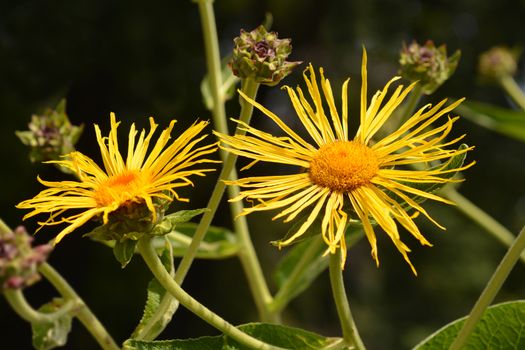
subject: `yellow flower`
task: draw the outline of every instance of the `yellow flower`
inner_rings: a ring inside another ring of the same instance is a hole
[[[144,128],[140,133],[140,137],[136,139],[138,132],[132,123],[129,134],[127,157],[124,159],[119,150],[117,135],[117,129],[120,123],[116,121],[115,115],[111,113],[111,130],[108,137],[102,137],[98,124],[94,126],[104,166],[104,171],[90,158],[79,152],[73,152],[67,155],[63,161],[48,161],[67,168],[77,175],[78,180],[54,182],[37,179],[47,188],[31,199],[26,200],[17,205],[17,208],[33,210],[24,216],[24,220],[41,213],[49,213],[48,221],[38,223],[42,226],[64,223],[68,224],[55,239],[55,243],[59,242],[63,237],[93,218],[101,216],[104,224],[108,222],[110,214],[121,208],[145,204],[151,215],[151,221],[156,223],[157,215],[155,205],[156,201],[172,201],[174,197],[181,202],[188,200],[177,195],[176,188],[194,184],[187,178],[192,175],[202,176],[215,169],[193,169],[193,165],[215,162],[201,157],[215,151],[217,145],[195,146],[207,136],[197,136],[209,123],[205,121],[196,122],[168,145],[175,121],[173,119],[167,128],[163,130],[148,156],[149,146],[157,126],[153,118],[149,118],[150,130],[147,134]],[[77,210],[76,215],[62,216],[68,210]]]
[[[386,98],[389,87],[398,77],[394,78],[372,97],[369,106],[367,100],[366,51],[363,55],[360,119],[360,124],[355,137],[349,138],[348,115],[347,80],[342,87],[342,111],[340,116],[336,108],[330,84],[320,68],[320,84],[318,84],[313,67],[309,65],[304,77],[313,105],[305,97],[302,90],[285,87],[298,117],[314,143],[308,142],[291,129],[282,119],[258,103],[244,95],[245,99],[271,119],[283,130],[286,136],[277,137],[244,124],[240,125],[248,134],[244,136],[230,136],[217,133],[221,141],[221,147],[231,152],[254,160],[245,169],[260,161],[297,166],[305,171],[284,175],[246,177],[230,183],[242,187],[241,194],[233,200],[255,200],[255,206],[243,210],[243,215],[258,211],[281,209],[274,219],[281,218],[286,222],[294,219],[302,212],[307,212],[306,220],[294,234],[278,243],[279,247],[291,244],[307,231],[317,217],[321,223],[322,236],[328,247],[327,252],[334,253],[341,248],[343,267],[346,259],[345,230],[352,217],[360,220],[371,247],[371,255],[378,265],[377,246],[373,223],[377,223],[389,237],[416,274],[407,254],[410,250],[401,240],[396,222],[400,224],[424,245],[430,245],[412,219],[420,213],[444,230],[413,197],[417,196],[451,204],[448,200],[431,193],[416,188],[418,184],[441,184],[453,181],[448,174],[465,169],[475,163],[450,169],[447,163],[451,158],[466,152],[472,148],[446,149],[451,145],[457,143],[463,136],[450,141],[444,141],[458,117],[449,118],[440,126],[433,128],[432,124],[455,108],[461,100],[445,107],[445,99],[433,107],[428,105],[420,109],[395,131],[379,140],[371,140],[403,101],[415,85],[397,87],[390,97]],[[429,168],[429,162],[442,161],[442,166]]]

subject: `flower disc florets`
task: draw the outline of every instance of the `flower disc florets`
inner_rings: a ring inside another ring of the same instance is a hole
[[[321,147],[310,163],[310,167],[309,172],[312,182],[320,186],[328,188],[334,191],[346,193],[353,190],[368,183],[377,173],[379,169],[379,163],[377,158],[372,149],[365,145],[354,141],[339,141],[327,144]]]

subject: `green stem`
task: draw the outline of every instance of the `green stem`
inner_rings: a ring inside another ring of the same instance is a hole
[[[247,228],[247,224],[244,217],[240,216],[234,223],[241,247],[239,256],[244,269],[260,315],[263,320],[267,321],[276,319],[276,316],[269,313],[267,306],[271,303],[272,299],[256,256]],[[192,241],[185,255],[179,265],[175,276],[175,280],[178,284],[182,283],[195,257],[199,245],[206,233],[209,227],[219,205],[225,190],[225,180],[231,179],[232,170],[234,167],[238,156],[230,153],[225,160],[217,183],[213,191],[207,206],[209,210],[203,214]],[[245,123],[249,124],[253,110],[253,106],[249,103],[243,100],[241,103],[241,112],[239,120]],[[243,91],[250,97],[255,96],[259,85],[249,78],[243,82]],[[239,215],[242,210],[242,204],[238,203],[232,203],[232,210],[235,215]],[[230,195],[237,196],[239,189],[231,186]],[[244,135],[245,131],[237,127],[235,135]]]
[[[120,349],[104,327],[80,297],[68,283],[52,266],[45,262],[39,267],[39,272],[53,285],[62,296],[74,305],[76,311],[75,315],[92,335],[99,344],[103,350],[118,350]],[[0,218],[0,232],[4,232],[11,231],[11,230]],[[30,316],[41,317],[36,314],[31,314],[29,305],[26,301],[25,310],[30,313],[25,316]],[[21,300],[19,294],[17,302],[22,302],[26,299]]]
[[[197,0],[201,22],[205,51],[206,60],[210,86],[210,91],[212,96],[213,104],[212,111],[213,121],[215,129],[223,133],[228,134],[226,113],[221,89],[222,83],[221,64],[221,60],[218,43],[218,37],[216,28],[216,24],[213,7],[213,0]]]
[[[77,306],[77,311],[75,315],[96,340],[103,350],[116,350],[120,349],[99,320],[96,317],[89,308],[68,283],[51,265],[45,263],[40,266],[39,270],[58,291],[65,298],[74,301]]]
[[[502,243],[509,248],[515,240],[515,236],[501,224],[462,195],[452,186],[446,186],[441,190],[441,194],[455,203],[458,210],[459,210]],[[520,256],[521,260],[525,263],[525,251]]]
[[[25,298],[21,290],[14,290],[6,289],[4,294],[8,302],[15,312],[24,320],[33,324],[38,323],[51,323],[69,313],[73,313],[76,305],[71,299],[67,301],[56,311],[52,313],[42,313],[32,308]]]
[[[504,75],[498,80],[500,84],[507,93],[521,109],[525,111],[525,95],[512,76],[508,75]]]
[[[351,313],[344,285],[341,262],[341,250],[337,249],[336,253],[330,254],[329,267],[330,280],[332,288],[332,292],[335,303],[340,321],[344,340],[348,343],[352,345],[358,350],[364,350],[365,347],[360,337]]]
[[[178,301],[168,293],[163,293],[163,295],[158,306],[153,314],[149,317],[147,321],[136,333],[132,334],[133,339],[149,341],[156,339],[165,327],[159,327],[159,325],[167,325],[177,310],[179,305]],[[169,241],[166,235],[164,238],[162,247],[168,247],[169,251],[169,256],[173,257],[173,248],[171,244],[165,244]],[[175,272],[173,262],[171,262],[169,274],[173,277]],[[157,250],[157,248],[152,241],[153,248]],[[173,233],[169,234],[173,236]],[[185,235],[181,235],[186,237]]]
[[[470,335],[486,309],[494,299],[512,269],[515,265],[521,254],[525,249],[525,227],[524,225],[514,242],[505,255],[474,306],[471,312],[449,350],[458,350],[462,349]]]
[[[231,213],[234,224],[234,229],[236,233],[241,247],[239,257],[249,284],[261,321],[278,321],[278,315],[268,313],[267,305],[271,302],[272,298],[254,249],[249,232],[247,221],[244,216],[239,216],[243,209],[243,205],[241,201],[231,203]],[[222,87],[221,62],[212,0],[198,0],[199,11],[201,20],[211,92],[213,103],[212,115],[215,129],[224,134],[228,134],[227,122]],[[215,209],[207,218],[202,218],[201,223],[206,220],[210,223],[199,226],[205,235],[222,197],[224,190],[216,187],[217,196],[212,196],[209,204],[216,203]],[[255,100],[259,84],[251,80],[244,80],[242,88],[243,92]],[[192,252],[179,268],[180,273],[176,277],[178,284],[182,282],[194,257]],[[240,119],[249,123],[253,108],[250,104],[242,99],[241,104],[242,109]],[[226,180],[237,180],[237,173],[234,166],[235,157],[229,170],[224,172],[225,176],[220,176],[221,181]],[[229,199],[237,197],[240,191],[238,186],[227,186]],[[223,169],[225,169],[229,158],[225,151],[221,149],[221,157],[224,163]],[[195,234],[194,239],[196,248],[202,239],[197,239]]]
[[[138,241],[137,247],[145,262],[159,283],[175,298],[188,309],[196,315],[220,331],[246,346],[254,349],[267,350],[283,350],[283,348],[273,346],[263,342],[241,331],[201,304],[182,289],[175,281],[169,273],[164,267],[151,243],[151,238],[147,236]]]
[[[269,312],[269,306],[273,300],[267,284],[252,241],[250,235],[246,217],[241,215],[244,209],[241,201],[230,202],[234,227],[240,247],[238,255],[246,277],[258,311],[261,321],[268,322],[279,322],[280,317],[279,313]],[[250,98],[255,99],[259,85],[250,79],[242,80],[242,90]],[[240,119],[249,124],[253,110],[253,106],[244,99],[240,99],[241,108]],[[240,193],[240,187],[235,185],[227,187],[228,194],[230,199],[238,197]],[[232,171],[229,176],[229,180],[236,180],[236,174]],[[235,134],[240,135],[246,133],[237,129]]]

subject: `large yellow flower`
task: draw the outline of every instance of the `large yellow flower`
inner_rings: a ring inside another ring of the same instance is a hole
[[[260,161],[294,165],[304,170],[293,174],[248,177],[232,182],[242,187],[241,195],[233,200],[255,200],[255,205],[243,211],[243,215],[257,211],[281,209],[274,219],[281,218],[286,222],[294,219],[302,212],[307,212],[305,221],[296,232],[279,243],[279,247],[291,244],[304,234],[316,219],[320,219],[322,236],[328,247],[327,252],[334,253],[341,248],[343,266],[346,258],[345,230],[351,218],[360,219],[371,248],[372,256],[378,265],[377,246],[373,223],[377,223],[386,233],[415,273],[407,254],[411,250],[401,241],[396,220],[424,245],[430,245],[412,219],[420,213],[442,228],[413,197],[417,196],[446,203],[450,202],[434,194],[420,190],[416,184],[440,184],[452,181],[447,174],[465,169],[472,164],[451,169],[447,163],[452,157],[466,152],[471,148],[449,149],[447,147],[458,142],[463,136],[450,141],[444,141],[458,117],[448,118],[442,125],[435,127],[431,125],[456,107],[461,101],[445,106],[445,99],[433,107],[428,105],[420,109],[395,131],[379,140],[372,140],[413,88],[414,84],[407,87],[398,86],[388,99],[387,94],[389,87],[398,77],[394,78],[367,103],[367,85],[366,52],[363,52],[360,121],[355,137],[350,138],[348,127],[348,105],[347,92],[348,80],[342,85],[342,110],[340,115],[336,108],[330,84],[320,68],[320,84],[318,85],[313,67],[309,65],[304,77],[313,105],[305,97],[302,90],[285,87],[298,117],[314,143],[308,142],[291,129],[282,119],[255,101],[243,95],[244,98],[270,118],[283,130],[286,136],[277,137],[241,123],[247,135],[230,136],[217,133],[221,141],[221,146],[232,153],[254,159],[246,168]],[[442,162],[443,166],[429,168],[429,162]]]
[[[123,207],[135,204],[145,204],[151,215],[151,221],[155,222],[157,218],[155,200],[171,201],[175,198],[182,201],[188,200],[177,195],[175,188],[192,185],[189,176],[194,175],[202,176],[215,169],[193,169],[195,164],[215,162],[201,157],[216,151],[216,145],[195,146],[207,136],[197,136],[209,123],[205,121],[196,122],[168,145],[175,121],[173,119],[167,128],[163,130],[149,154],[148,149],[154,133],[158,126],[151,117],[149,134],[143,129],[136,140],[138,132],[132,123],[129,134],[127,157],[124,159],[119,150],[117,135],[117,129],[120,123],[116,121],[115,115],[111,113],[111,130],[108,137],[102,137],[98,125],[94,126],[104,166],[104,171],[90,158],[79,152],[73,152],[67,155],[64,160],[50,162],[67,168],[77,175],[78,180],[54,182],[39,180],[47,188],[31,199],[25,200],[16,206],[22,209],[33,209],[23,220],[41,213],[49,213],[48,221],[38,223],[42,226],[64,223],[68,224],[55,239],[56,244],[66,235],[93,218],[102,216],[103,222],[107,224],[110,214]],[[70,210],[81,211],[69,216],[61,215]]]

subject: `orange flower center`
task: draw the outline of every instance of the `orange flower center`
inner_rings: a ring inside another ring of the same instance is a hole
[[[310,163],[310,167],[309,172],[312,182],[320,186],[325,187],[338,192],[349,192],[361,186],[368,184],[372,178],[376,175],[379,169],[379,161],[374,151],[365,145],[355,141],[336,141],[336,142],[324,145],[320,148]]]
[[[123,203],[127,201],[138,201],[137,195],[144,191],[146,183],[144,174],[137,170],[128,170],[120,174],[112,176],[105,181],[99,184],[99,187],[95,190],[94,199],[99,207],[104,207],[113,204],[121,205]]]

